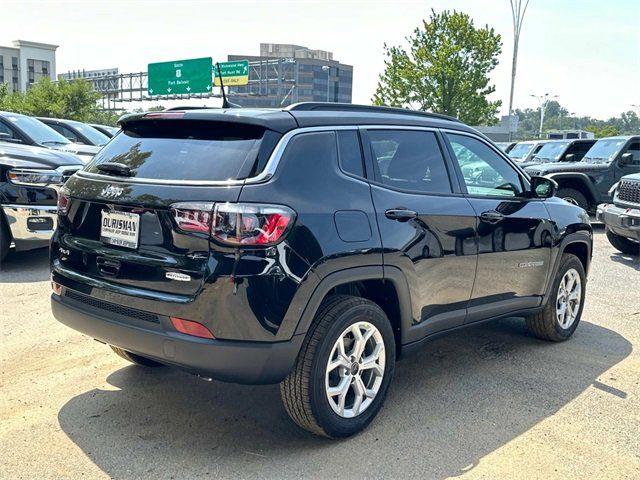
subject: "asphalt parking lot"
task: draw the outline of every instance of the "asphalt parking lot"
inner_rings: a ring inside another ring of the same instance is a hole
[[[50,313],[47,252],[13,254],[0,273],[0,316],[1,334],[0,475],[3,479],[90,478],[375,478],[640,478],[640,259],[615,252],[598,228],[583,320],[572,340],[562,344],[545,343],[528,335],[521,320],[511,319],[480,326],[436,340],[419,353],[399,363],[385,408],[367,431],[346,441],[331,441],[313,437],[291,424],[280,402],[278,386],[250,387],[207,381],[167,368],[147,370],[126,363],[104,346],[56,322]]]

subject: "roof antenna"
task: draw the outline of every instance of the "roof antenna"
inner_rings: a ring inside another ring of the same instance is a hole
[[[222,107],[223,108],[241,108],[241,106],[230,102],[227,100],[224,88],[224,85],[221,73],[219,62],[216,62],[216,64],[217,74],[220,82],[222,98],[223,98]]]

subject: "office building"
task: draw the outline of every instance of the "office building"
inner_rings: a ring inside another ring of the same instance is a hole
[[[229,86],[230,101],[245,107],[280,107],[295,103],[307,101],[352,103],[353,67],[334,60],[332,52],[310,49],[300,45],[261,43],[260,48],[260,55],[228,55],[228,61],[246,60],[250,61],[249,76],[249,84],[245,86]]]
[[[0,83],[7,83],[10,92],[17,91],[26,91],[30,86],[43,78],[56,79],[56,60],[55,53],[58,46],[50,44],[21,40],[15,40],[12,47],[0,46]]]

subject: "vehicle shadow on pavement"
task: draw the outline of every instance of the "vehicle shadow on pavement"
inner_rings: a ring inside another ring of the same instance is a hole
[[[47,281],[50,277],[49,262],[49,248],[41,248],[39,249],[19,252],[11,251],[7,257],[0,266],[0,283],[21,283]]]
[[[92,390],[70,399],[57,415],[63,432],[101,469],[112,478],[189,478],[209,475],[264,478],[315,477],[396,477],[443,478],[462,474],[476,466],[482,458],[554,414],[592,385],[620,401],[627,395],[607,385],[609,378],[600,376],[631,353],[631,344],[616,332],[583,321],[572,340],[558,345],[531,338],[521,320],[510,319],[465,330],[431,342],[421,353],[399,362],[386,404],[375,422],[362,434],[340,442],[313,437],[291,424],[280,402],[278,386],[242,386],[217,382],[210,383],[168,368],[151,370],[128,365],[110,375],[107,382],[120,390]]]
[[[611,260],[615,262],[623,265],[628,266],[640,272],[640,256],[636,255],[626,254],[620,253],[616,253],[610,256]]]

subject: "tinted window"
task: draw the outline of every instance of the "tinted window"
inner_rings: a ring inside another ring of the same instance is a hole
[[[337,133],[339,160],[342,170],[346,172],[360,177],[364,177],[364,172],[360,144],[357,131],[338,131]]]
[[[633,164],[640,165],[640,142],[634,142],[630,144],[625,153],[631,153],[633,156]]]
[[[376,175],[381,183],[396,188],[421,192],[442,193],[451,193],[451,187],[443,156],[434,132],[391,130],[369,130],[368,134],[371,146],[371,150],[375,165],[377,169]]]
[[[484,143],[474,138],[463,135],[447,134],[448,138],[462,172],[468,193],[475,195],[502,196],[520,196],[523,192],[520,176],[504,159]]]
[[[105,144],[109,141],[109,137],[108,137],[94,128],[86,124],[79,122],[70,122],[76,130],[77,130],[82,134],[94,145],[101,146]]]
[[[252,174],[258,158],[267,157],[271,152],[273,141],[262,142],[269,133],[260,127],[239,124],[178,120],[144,120],[132,122],[97,154],[94,159],[86,168],[91,173],[101,173],[96,166],[106,162],[122,163],[130,168],[132,177],[155,179],[184,180],[203,180],[212,181],[245,178]],[[269,145],[269,152],[261,148],[262,144]]]
[[[0,121],[0,133],[4,133],[8,135],[10,139],[11,138],[17,138],[14,131],[3,123],[3,122]]]
[[[83,143],[73,131],[66,127],[59,127],[61,128],[61,132],[60,133],[65,136],[65,138],[69,139],[70,141],[79,143]]]

